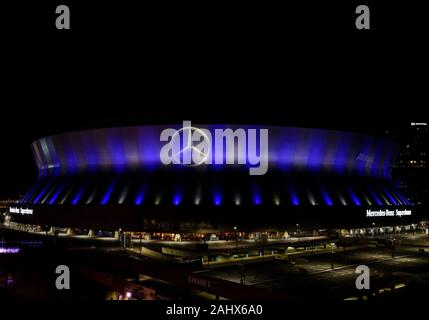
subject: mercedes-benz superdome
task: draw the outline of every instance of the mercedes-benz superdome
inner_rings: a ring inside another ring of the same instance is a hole
[[[45,225],[69,228],[92,228],[102,230],[121,230],[156,232],[217,232],[239,226],[240,230],[285,230],[297,224],[314,228],[354,227],[392,221],[400,223],[416,217],[414,208],[407,198],[396,189],[392,182],[392,167],[398,151],[397,145],[382,138],[340,131],[278,126],[191,124],[187,122],[179,125],[124,127],[98,129],[60,134],[39,139],[31,145],[40,175],[11,211],[13,220],[34,225]]]

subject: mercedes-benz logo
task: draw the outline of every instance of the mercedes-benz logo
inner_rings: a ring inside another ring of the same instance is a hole
[[[198,153],[201,158],[199,162],[188,164],[183,164],[189,166],[197,166],[203,163],[207,160],[210,155],[208,151],[205,153],[192,144],[196,141],[191,140],[195,131],[202,136],[205,141],[210,141],[210,140],[206,133],[202,130],[198,128],[190,126],[192,127],[183,127],[175,132],[172,138],[170,143],[173,144],[176,142],[176,139],[180,139],[181,133],[182,131],[184,135],[187,134],[187,144],[183,146],[181,150],[177,152],[172,155],[174,160],[178,163],[182,163],[180,159],[181,155],[185,152],[190,152],[191,162],[193,162],[192,152]]]

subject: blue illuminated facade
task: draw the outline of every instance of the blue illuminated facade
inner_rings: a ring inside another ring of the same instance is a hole
[[[127,217],[127,210],[134,210],[132,222],[171,215],[176,221],[184,215],[193,221],[203,218],[207,211],[213,216],[222,215],[229,219],[234,213],[228,209],[233,208],[241,220],[245,220],[252,210],[259,210],[266,218],[292,217],[294,212],[299,212],[298,216],[312,210],[321,210],[317,215],[322,216],[328,212],[353,208],[362,212],[367,208],[403,207],[412,205],[391,183],[392,166],[398,152],[397,145],[383,139],[351,133],[316,129],[281,127],[261,127],[269,131],[268,169],[265,175],[249,175],[248,160],[245,164],[188,166],[179,164],[165,165],[160,161],[160,150],[164,144],[160,141],[160,134],[165,128],[174,126],[144,126],[102,129],[67,133],[39,139],[31,145],[39,171],[39,177],[19,202],[22,206],[37,207],[39,211],[54,207],[50,217],[61,212],[69,211],[71,215],[78,215],[83,210],[102,210],[125,221]],[[194,125],[212,132],[218,128],[230,128],[235,131],[239,126],[222,125]],[[261,129],[257,126],[240,126],[245,129]],[[78,219],[87,219],[92,211]]]
[[[398,146],[384,139],[344,132],[315,129],[279,127],[269,127],[262,127],[269,131],[269,165],[271,169],[287,172],[292,172],[298,170],[317,173],[330,173],[344,175],[354,175],[384,179],[390,179],[393,162],[398,152]],[[107,171],[121,172],[133,169],[156,169],[163,165],[160,162],[160,150],[162,146],[160,139],[160,133],[168,126],[144,126],[140,127],[110,128],[68,133],[39,139],[32,144],[33,153],[41,176],[46,176]],[[215,125],[195,125],[214,133],[219,127],[226,127],[235,130],[243,128],[237,126]],[[261,129],[254,126],[244,126],[244,130]],[[215,158],[215,149],[213,145],[212,152]]]
[[[232,204],[244,206],[248,205],[319,206],[410,205],[404,196],[390,184],[392,165],[398,151],[397,146],[387,140],[350,133],[326,130],[282,127],[263,127],[269,130],[269,170],[264,177],[250,177],[239,174],[246,165],[185,167],[178,165],[167,168],[161,164],[159,156],[161,147],[160,134],[167,126],[143,126],[139,127],[111,128],[67,133],[39,139],[32,144],[33,153],[39,169],[39,176],[36,182],[22,198],[19,203],[31,205],[152,205],[197,205],[220,206]],[[217,128],[238,128],[238,126],[214,125],[196,125],[213,132]],[[255,125],[244,129],[259,129]]]

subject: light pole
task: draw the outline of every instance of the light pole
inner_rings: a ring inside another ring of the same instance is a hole
[[[142,253],[142,236],[143,236],[142,232],[140,232],[140,256]]]
[[[236,244],[236,248],[238,248],[238,239],[237,228],[238,227],[234,226],[235,236]]]
[[[299,244],[300,238],[300,228],[299,224],[296,224],[297,229],[296,234],[297,232],[298,242]]]

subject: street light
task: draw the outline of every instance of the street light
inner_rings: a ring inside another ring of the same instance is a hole
[[[237,228],[238,227],[234,226],[235,235],[236,245],[236,249],[238,246],[238,239]]]
[[[139,238],[140,242],[140,256],[142,253],[142,238],[143,234],[144,233],[140,232],[140,240]]]

